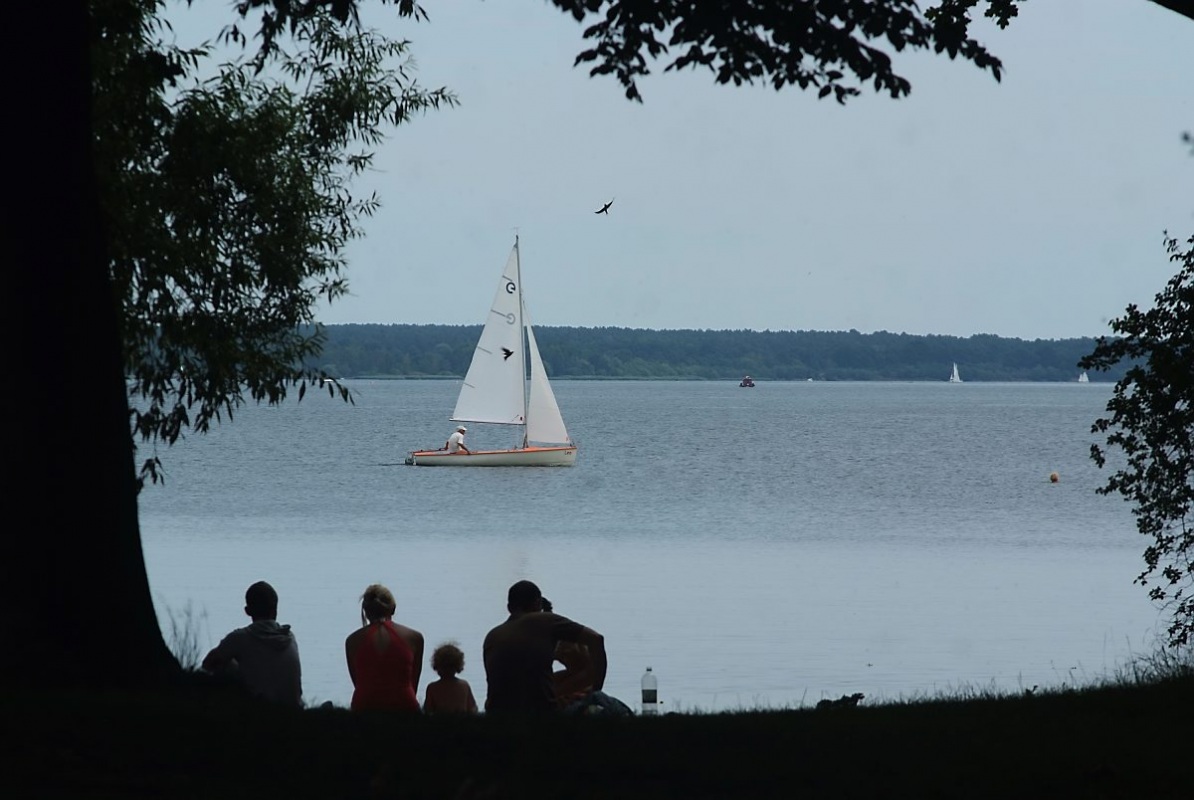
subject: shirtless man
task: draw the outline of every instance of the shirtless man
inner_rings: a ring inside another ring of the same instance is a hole
[[[557,708],[552,669],[557,643],[561,641],[574,642],[587,648],[591,660],[592,690],[599,691],[603,688],[607,670],[607,659],[603,635],[561,615],[542,611],[542,596],[538,587],[530,581],[522,580],[509,587],[507,607],[510,617],[487,634],[482,648],[488,688],[485,710],[492,713],[545,713]]]

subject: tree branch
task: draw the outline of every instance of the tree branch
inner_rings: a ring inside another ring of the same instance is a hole
[[[1194,0],[1150,0],[1153,2],[1180,15],[1188,18],[1194,21]]]

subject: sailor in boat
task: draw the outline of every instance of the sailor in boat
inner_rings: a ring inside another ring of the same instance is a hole
[[[467,431],[466,427],[461,425],[452,433],[446,443],[445,448],[450,454],[453,454],[462,452],[466,454],[471,453],[464,443],[464,436]]]
[[[754,383],[752,379],[749,375],[745,375],[740,383],[740,387],[754,387]]]

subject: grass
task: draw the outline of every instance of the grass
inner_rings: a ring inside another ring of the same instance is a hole
[[[171,652],[184,670],[193,671],[198,669],[206,652],[200,644],[201,631],[206,627],[207,617],[206,611],[196,611],[189,600],[184,607],[177,611],[165,605],[168,629],[163,632]]]
[[[370,716],[332,707],[292,711],[259,705],[196,675],[169,693],[9,695],[0,698],[0,710],[8,730],[4,779],[10,787],[26,787],[21,796],[232,798],[597,798],[866,797],[1001,798],[1031,796],[1165,799],[1190,797],[1187,763],[1194,738],[1194,676],[1189,655],[1164,654],[1135,662],[1112,677],[1089,686],[1000,696],[985,690],[879,704],[792,710],[747,710],[715,714],[665,714],[658,717],[521,719]]]

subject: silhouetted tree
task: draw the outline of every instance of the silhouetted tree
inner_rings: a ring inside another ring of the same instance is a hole
[[[380,69],[380,57],[400,54],[402,46],[341,34],[316,7],[290,30],[301,44],[297,62],[275,52],[246,68],[228,67],[212,82],[187,90],[179,84],[203,53],[165,48],[149,38],[160,0],[96,0],[53,7],[22,1],[5,10],[16,36],[8,53],[23,68],[14,80],[13,108],[21,109],[22,144],[11,179],[14,195],[7,231],[13,269],[11,291],[21,313],[13,374],[29,385],[22,398],[17,444],[10,448],[8,495],[31,501],[25,523],[6,546],[0,631],[6,654],[1,674],[9,686],[144,685],[170,679],[179,669],[163,640],[151,601],[140,540],[127,376],[150,403],[150,414],[135,419],[139,431],[171,440],[183,428],[235,407],[243,384],[255,399],[275,400],[303,376],[294,366],[319,340],[295,331],[319,296],[336,296],[339,247],[355,233],[352,219],[370,208],[345,197],[345,177],[368,165],[367,154],[343,152],[349,141],[377,142],[376,127],[449,98],[414,91],[403,73]],[[267,80],[271,63],[310,88],[292,94]]]
[[[1165,245],[1179,271],[1156,297],[1154,307],[1146,311],[1130,304],[1123,315],[1109,324],[1119,338],[1100,338],[1093,353],[1080,361],[1081,368],[1103,370],[1126,360],[1135,363],[1115,386],[1113,397],[1106,406],[1111,416],[1097,420],[1091,431],[1106,435],[1106,446],[1092,445],[1091,456],[1101,468],[1107,464],[1108,450],[1118,450],[1127,462],[1113,472],[1099,492],[1105,494],[1117,493],[1133,503],[1138,531],[1152,539],[1144,553],[1145,567],[1136,582],[1150,587],[1150,598],[1168,603],[1171,621],[1167,632],[1171,646],[1188,644],[1194,631],[1194,449],[1194,235],[1183,244],[1167,235]]]

